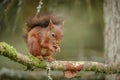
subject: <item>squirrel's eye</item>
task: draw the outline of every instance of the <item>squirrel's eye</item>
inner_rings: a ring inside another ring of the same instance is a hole
[[[52,35],[50,36],[55,37],[55,34],[53,33],[50,34]]]

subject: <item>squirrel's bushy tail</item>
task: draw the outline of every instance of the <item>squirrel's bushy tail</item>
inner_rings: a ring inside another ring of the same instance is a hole
[[[25,40],[27,39],[27,35],[30,30],[36,27],[41,27],[46,28],[48,25],[51,18],[53,24],[56,25],[61,25],[64,19],[62,15],[55,13],[44,13],[46,14],[42,14],[35,16],[31,17],[26,23],[26,27],[24,28],[25,36],[24,34]]]

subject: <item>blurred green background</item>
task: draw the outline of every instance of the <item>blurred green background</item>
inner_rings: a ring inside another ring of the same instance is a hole
[[[41,12],[52,11],[59,12],[63,14],[65,18],[65,25],[63,30],[64,34],[61,45],[61,52],[58,54],[53,54],[54,58],[58,60],[75,60],[79,61],[80,60],[89,61],[93,61],[104,62],[104,42],[103,31],[104,27],[103,16],[103,0],[43,0],[43,4],[42,7]],[[14,47],[21,53],[26,54],[28,53],[26,44],[23,38],[23,28],[25,27],[25,23],[29,17],[33,16],[36,12],[36,7],[38,6],[39,2],[39,0],[0,0],[0,41],[4,41],[8,43]],[[4,57],[0,56],[0,68],[4,67],[16,69],[22,69],[25,67],[17,63],[15,63]]]
[[[103,19],[103,8],[102,10],[103,4],[102,6],[103,1],[101,0],[57,0],[43,0],[43,4],[42,7],[41,12],[52,11],[54,11],[59,12],[63,14],[65,18],[65,25],[63,30],[64,34],[62,41],[61,48],[61,53],[57,55],[52,54],[54,55],[57,60],[84,60],[103,61],[103,48],[104,50],[103,43]],[[4,41],[8,43],[14,47],[20,52],[26,54],[27,52],[27,47],[25,41],[24,43],[23,34],[23,28],[25,27],[25,23],[29,17],[33,16],[36,12],[36,7],[38,6],[39,0],[4,0],[0,2],[0,41]],[[7,63],[8,62],[3,59],[2,59],[4,63],[0,63],[0,65],[3,65]]]

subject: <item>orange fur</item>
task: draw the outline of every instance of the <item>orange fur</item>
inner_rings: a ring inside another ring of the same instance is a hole
[[[50,55],[54,52],[58,53],[59,51],[60,53],[60,49],[59,45],[63,34],[62,31],[63,24],[61,23],[63,20],[60,21],[59,17],[56,17],[56,15],[50,14],[48,15],[46,15],[38,17],[37,16],[32,18],[31,20],[27,22],[27,29],[26,36],[26,40],[28,47],[29,52],[34,56],[40,59],[40,60],[44,60],[46,57],[50,63],[52,61],[55,59]]]

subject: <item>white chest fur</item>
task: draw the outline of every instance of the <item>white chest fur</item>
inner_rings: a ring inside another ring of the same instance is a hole
[[[48,50],[44,48],[43,47],[41,51],[42,55],[45,55],[47,51]]]

